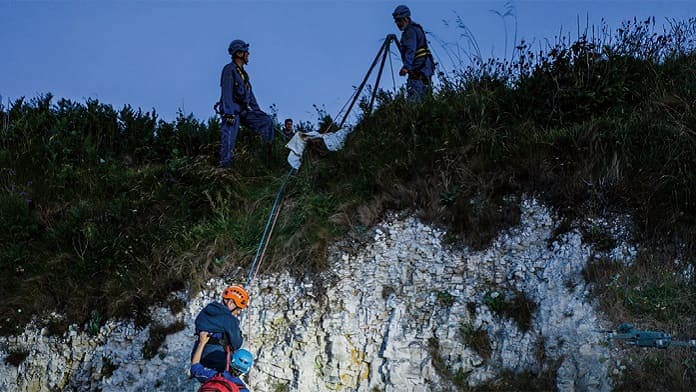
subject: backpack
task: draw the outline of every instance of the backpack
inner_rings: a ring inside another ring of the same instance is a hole
[[[234,383],[230,381],[223,377],[220,372],[213,377],[207,380],[198,390],[198,392],[240,392],[239,387]]]
[[[198,391],[199,392],[240,392],[240,386],[229,380],[224,377],[222,372],[218,372],[215,376],[212,377],[202,384]],[[231,348],[229,345],[225,345],[226,357],[226,371],[229,375],[230,366]]]

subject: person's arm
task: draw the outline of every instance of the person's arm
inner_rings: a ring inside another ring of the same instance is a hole
[[[205,367],[199,363],[191,365],[190,372],[191,376],[201,383],[204,383],[211,378],[218,374],[216,370]]]
[[[217,372],[212,369],[207,368],[200,364],[201,359],[203,350],[210,337],[207,331],[202,331],[199,335],[199,342],[196,348],[193,356],[191,360],[190,374],[200,382],[203,383],[217,374]]]
[[[199,334],[198,344],[196,348],[193,356],[191,360],[192,365],[199,363],[201,359],[203,350],[210,338],[209,334],[205,331],[201,331]]]

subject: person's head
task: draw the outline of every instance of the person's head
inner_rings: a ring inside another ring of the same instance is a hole
[[[407,6],[403,5],[398,5],[395,9],[392,15],[397,26],[402,32],[411,21],[410,16],[411,15],[410,10]]]
[[[236,39],[231,42],[228,48],[228,52],[232,57],[233,61],[238,63],[247,64],[249,60],[249,44],[242,40]]]
[[[288,118],[284,120],[284,126],[285,130],[290,131],[292,130],[293,124],[293,120],[290,118]]]
[[[246,290],[241,286],[237,285],[233,285],[228,287],[223,290],[222,295],[222,303],[228,307],[230,311],[234,315],[239,317],[240,312],[248,306],[249,300],[249,296]]]
[[[253,357],[251,353],[245,349],[241,348],[234,352],[234,353],[230,360],[230,368],[235,370],[242,374],[248,373],[251,368],[253,364]]]

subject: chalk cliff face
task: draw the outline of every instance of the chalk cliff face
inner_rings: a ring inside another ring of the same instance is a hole
[[[346,240],[331,247],[331,268],[323,276],[322,288],[283,274],[259,277],[251,283],[252,305],[243,319],[245,345],[257,359],[249,379],[254,391],[414,391],[457,390],[455,383],[479,384],[495,379],[501,370],[544,372],[557,367],[556,384],[559,390],[609,390],[611,377],[617,364],[598,329],[609,327],[595,310],[581,271],[595,253],[576,230],[551,240],[556,221],[550,211],[529,198],[521,202],[521,223],[501,234],[488,249],[477,251],[444,245],[442,232],[406,214],[392,214],[371,230],[372,240],[357,245]],[[193,339],[193,318],[206,303],[217,298],[224,282],[211,280],[209,288],[190,301],[185,311],[175,315],[154,308],[159,324],[183,321],[187,328],[169,336],[156,357],[143,360],[142,348],[149,335],[149,328],[137,329],[127,322],[109,322],[93,337],[73,329],[63,337],[48,337],[41,331],[28,329],[21,337],[0,339],[3,356],[23,350],[29,354],[18,367],[0,363],[0,390],[19,391],[79,390],[84,391],[195,391],[198,384],[186,376]],[[621,240],[618,247],[601,256],[631,263],[636,250]],[[525,306],[508,313],[500,310],[516,298],[533,311],[525,318]],[[592,225],[608,225],[620,240],[621,225],[598,221]]]

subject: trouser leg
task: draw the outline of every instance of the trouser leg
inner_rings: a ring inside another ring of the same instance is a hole
[[[422,80],[409,78],[407,81],[407,96],[409,100],[416,102],[421,102],[423,98],[425,92],[426,86]]]
[[[231,126],[227,121],[223,120],[223,123],[221,131],[220,167],[228,167],[232,164],[234,153],[239,127],[239,121],[235,121]]]
[[[266,143],[270,143],[273,139],[274,135],[273,122],[270,116],[261,110],[249,110],[242,119],[245,125],[261,136]]]

